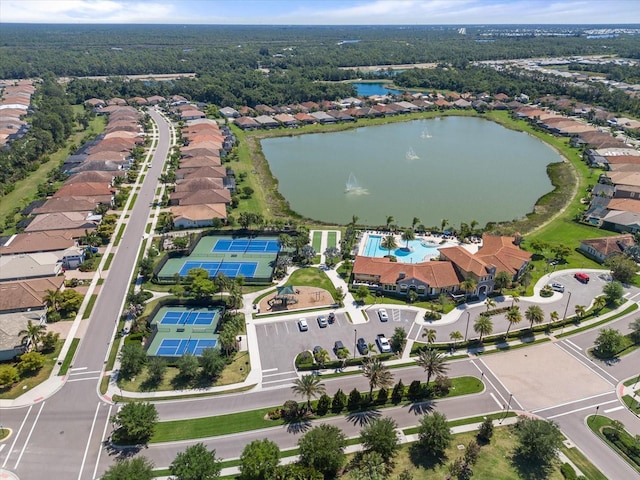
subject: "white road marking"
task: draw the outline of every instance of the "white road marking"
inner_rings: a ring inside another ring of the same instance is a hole
[[[511,399],[517,403],[521,410],[526,410],[522,405],[510,391],[502,382],[498,376],[490,369],[482,359],[477,359],[494,377],[499,384],[503,387],[505,391],[510,393]],[[503,399],[505,404],[508,403],[504,397],[498,392],[498,393]],[[493,388],[497,390],[488,378],[487,381],[491,384]],[[483,378],[487,378],[486,374]],[[480,367],[475,366],[478,368]]]
[[[536,410],[532,410],[531,413],[538,413],[547,410],[564,406],[583,401],[588,400],[602,396],[615,394],[615,390],[607,392],[579,399],[566,402],[548,407],[543,408]]]
[[[103,432],[101,439],[101,445],[103,445],[105,441],[107,429],[110,421],[111,413],[111,412],[113,405],[109,405],[109,409],[107,417],[105,421],[105,424]],[[99,465],[100,457],[102,452],[102,448],[99,448],[95,466],[92,479],[93,478],[95,480],[97,477],[97,470]]]
[[[609,413],[624,409],[626,407],[622,406],[617,406],[619,407],[616,407],[605,410],[604,411],[605,415],[607,413]]]
[[[97,373],[101,373],[100,369],[95,371],[85,371],[73,373],[69,374],[69,376],[78,375],[84,375]],[[86,368],[88,367],[83,367]]]
[[[296,373],[296,371],[287,371],[285,372],[274,373],[272,374],[263,375],[263,379],[265,377],[270,377],[282,375],[294,373]],[[276,370],[278,370],[277,368]]]
[[[33,405],[29,407],[27,412],[22,422],[8,453],[6,458],[2,465],[2,469],[3,468],[5,467],[12,452],[14,448],[22,430],[33,407]]]
[[[590,406],[584,407],[566,412],[547,417],[547,419],[551,419],[563,416],[582,411],[587,410],[595,410],[595,408],[601,405],[604,405],[618,402],[617,398],[616,400],[613,400],[596,404]]]
[[[0,444],[0,452],[5,448],[6,444],[2,444],[1,446]]]
[[[31,436],[34,430],[40,415],[44,407],[46,402],[43,401],[34,421],[33,424],[25,441],[23,447],[14,467],[14,469],[17,469],[23,455],[25,451]]]
[[[567,343],[568,343],[579,350],[581,351],[584,350],[573,342],[568,339],[563,340]]]
[[[595,374],[614,387],[618,383],[617,379],[610,374],[605,370],[598,366],[592,361],[588,362],[586,361],[591,360],[583,354],[576,351],[570,346],[567,347],[572,350],[576,355],[574,355],[570,352],[562,347],[562,345],[558,343],[552,344],[568,353],[581,363],[588,368]],[[607,379],[602,375],[595,370],[596,368],[602,372],[607,376],[614,380],[613,382]]]
[[[99,376],[95,376],[97,377],[93,377],[79,378],[67,380],[67,383],[90,380],[96,380],[102,378]]]
[[[74,367],[76,368],[72,368],[69,370],[74,371],[86,370],[89,368],[87,367]]]
[[[271,368],[269,369],[264,369],[263,368],[262,373],[266,373],[269,372],[276,371],[279,369],[277,368]]]
[[[78,480],[82,479],[82,475],[88,452],[90,446],[90,442],[96,422],[97,417],[101,403],[98,403],[96,409],[94,416],[89,434],[89,436],[83,457],[78,478]]]
[[[497,404],[499,408],[503,408],[504,406],[504,404],[501,404],[495,396],[493,392],[490,392],[490,395]]]

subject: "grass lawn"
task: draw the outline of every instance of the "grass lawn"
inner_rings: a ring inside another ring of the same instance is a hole
[[[333,231],[329,231],[327,234],[327,247],[337,247],[337,232]]]
[[[316,253],[321,253],[321,248],[322,232],[320,231],[315,231],[313,234],[312,242],[312,246]]]
[[[309,286],[321,288],[328,291],[335,300],[336,296],[336,290],[333,284],[326,274],[318,268],[312,267],[308,267],[306,268],[301,268],[293,272],[287,281],[286,286]]]
[[[44,354],[45,361],[44,365],[36,372],[28,376],[21,377],[19,381],[9,388],[4,388],[0,389],[0,399],[15,399],[30,389],[38,385],[49,378],[52,370],[57,360],[64,342],[59,340],[54,351]]]
[[[618,453],[629,465],[637,471],[640,472],[640,464],[636,463],[619,448],[610,441],[602,432],[603,428],[612,426],[613,421],[609,418],[603,415],[592,415],[587,418],[587,424],[592,431],[604,442],[612,449]],[[633,443],[633,437],[627,431],[623,429],[620,434],[621,437],[627,437],[630,445]]]
[[[65,376],[70,366],[76,351],[80,341],[80,339],[75,337],[72,341],[68,351],[64,360],[60,368],[58,375],[61,376]]]
[[[562,445],[561,450],[578,468],[587,478],[589,480],[607,480],[607,476],[603,475],[576,447],[568,448]]]
[[[630,395],[625,395],[622,399],[623,401],[631,411],[637,415],[640,415],[640,399],[631,397]]]

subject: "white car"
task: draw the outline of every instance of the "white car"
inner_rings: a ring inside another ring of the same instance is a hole
[[[309,327],[308,326],[307,320],[304,318],[302,318],[298,320],[298,326],[300,331],[302,332],[307,331]]]
[[[390,344],[388,340],[385,336],[384,334],[378,334],[377,339],[376,337],[376,342],[381,353],[388,353],[392,352],[392,349]]]
[[[324,316],[318,316],[317,319],[318,324],[320,328],[326,328],[328,325],[328,321],[326,317]]]
[[[378,315],[380,319],[380,321],[384,322],[388,321],[389,318],[386,309],[383,308],[378,310]]]

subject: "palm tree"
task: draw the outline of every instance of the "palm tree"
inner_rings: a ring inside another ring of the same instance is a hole
[[[575,312],[578,319],[579,320],[585,315],[586,311],[586,307],[582,305],[576,305],[575,308]]]
[[[386,389],[393,385],[393,375],[387,366],[377,358],[370,359],[363,362],[363,374],[369,381],[370,388],[369,396],[371,399],[372,393],[374,388],[384,388]]]
[[[395,220],[393,216],[387,216],[386,221],[386,231],[388,231],[390,230],[390,226]]]
[[[376,343],[372,342],[371,342],[367,344],[368,349],[367,356],[370,357],[371,355],[375,350],[377,346],[376,347]]]
[[[325,386],[317,375],[308,374],[294,380],[294,384],[291,388],[294,394],[307,398],[307,409],[311,412],[311,398],[315,398],[322,395],[326,392]]]
[[[460,285],[461,287],[465,292],[465,303],[467,299],[469,292],[473,292],[475,289],[477,285],[476,281],[473,278],[469,277],[470,278],[466,278]]]
[[[37,352],[38,348],[38,345],[46,328],[46,324],[35,324],[30,320],[28,320],[28,323],[25,329],[20,331],[19,334],[24,336],[22,340],[28,346],[32,345]]]
[[[450,338],[454,343],[454,351],[457,347],[457,342],[463,338],[463,336],[461,332],[457,331],[454,331],[449,334]]]
[[[420,219],[417,217],[413,217],[412,222],[412,229],[415,230],[416,225],[420,223]]]
[[[214,278],[214,282],[219,291],[221,296],[222,300],[223,292],[230,287],[230,283],[228,277],[227,277],[223,274],[224,273],[218,272]]]
[[[387,235],[382,239],[381,246],[389,251],[389,257],[391,254],[391,250],[397,248],[397,244],[394,235]]]
[[[446,360],[445,356],[434,349],[430,348],[421,350],[416,360],[417,364],[422,367],[427,374],[427,385],[429,384],[431,377],[435,374],[436,376],[444,374],[448,369],[448,365],[445,360]]]
[[[544,322],[544,313],[540,306],[536,305],[530,305],[525,312],[525,316],[528,321],[530,321],[530,329],[533,329],[533,324],[539,324]]]
[[[478,221],[477,221],[474,219],[470,221],[470,227],[473,233],[475,230],[478,225]]]
[[[489,315],[484,312],[482,312],[479,317],[473,325],[474,331],[480,335],[479,341],[482,342],[483,335],[490,335],[493,331],[493,323]]]
[[[507,312],[506,317],[509,323],[508,328],[505,334],[505,337],[508,337],[509,331],[512,325],[520,323],[522,319],[522,316],[519,307],[515,306],[509,308]]]
[[[501,272],[498,272],[495,278],[495,285],[499,290],[500,294],[502,294],[503,289],[507,287],[510,283],[511,281],[511,277],[508,272],[504,271],[499,271]]]
[[[520,299],[520,295],[516,292],[513,292],[511,296],[512,296],[512,303],[511,307],[515,306],[514,305],[514,303],[519,303]]]
[[[59,311],[59,305],[61,298],[61,294],[60,290],[47,289],[43,298],[43,302],[47,305],[49,309],[55,312]]]
[[[326,349],[321,348],[321,349],[315,352],[314,357],[315,361],[318,363],[321,368],[324,368],[326,362],[330,360],[329,354]]]
[[[604,296],[599,296],[594,299],[594,305],[593,303],[594,311],[599,312],[606,306],[607,302],[606,297]]]
[[[552,311],[550,314],[550,318],[552,322],[557,322],[559,319],[559,315],[557,311]]]
[[[441,232],[444,232],[446,227],[448,223],[448,219],[442,219],[441,222]]]
[[[491,309],[496,307],[496,301],[489,297],[487,297],[484,302],[487,309],[487,312]]]
[[[414,229],[407,229],[405,230],[404,230],[401,236],[402,240],[406,242],[406,247],[408,250],[409,246],[409,241],[415,239],[415,234],[413,230]]]
[[[292,237],[288,234],[282,233],[278,236],[278,242],[281,249],[285,249],[293,246],[293,241]]]
[[[358,221],[359,221],[359,217],[356,215],[352,215],[351,225],[354,227],[356,226]]]
[[[423,339],[425,336],[427,340],[427,343],[431,344],[435,342],[436,338],[436,330],[432,329],[427,329],[423,331],[422,335]]]

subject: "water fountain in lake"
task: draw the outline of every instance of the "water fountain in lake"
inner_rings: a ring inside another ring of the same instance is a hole
[[[351,172],[346,183],[345,193],[356,195],[366,195],[369,193],[368,190],[360,186],[354,174]]]

